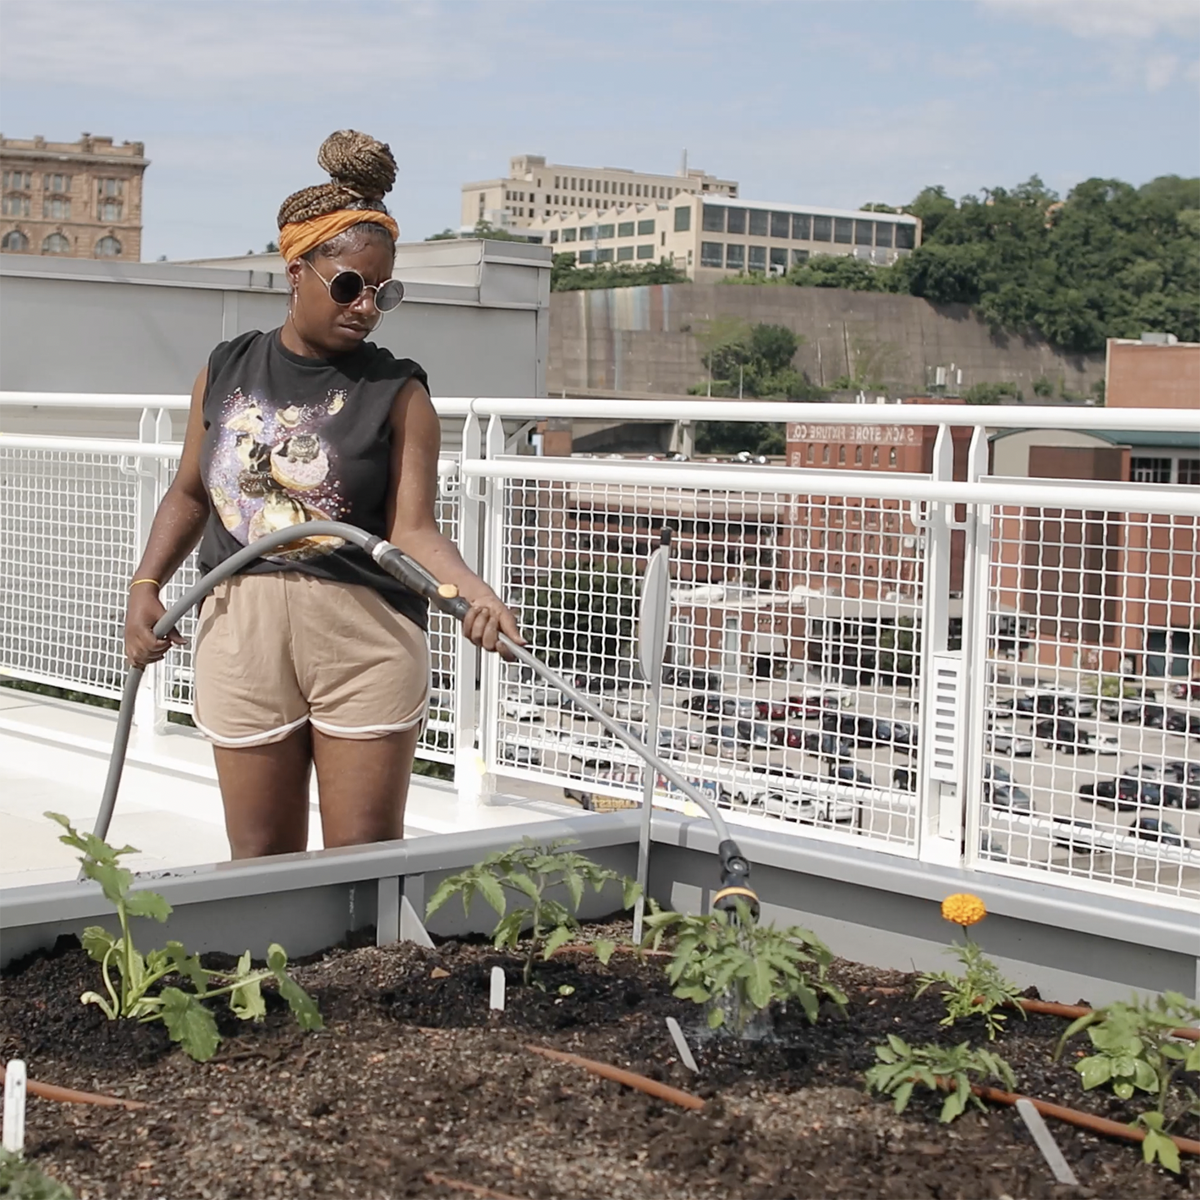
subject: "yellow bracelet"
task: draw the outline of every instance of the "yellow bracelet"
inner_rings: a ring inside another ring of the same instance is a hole
[[[161,583],[155,579],[147,578],[133,580],[129,586],[131,588],[140,584],[152,584],[157,588],[161,588]]]

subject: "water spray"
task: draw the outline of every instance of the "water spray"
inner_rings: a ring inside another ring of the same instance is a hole
[[[353,525],[334,521],[313,521],[275,531],[235,553],[186,590],[154,626],[155,637],[164,638],[192,608],[201,602],[216,586],[252,562],[281,548],[310,537],[336,537],[367,552],[380,568],[438,609],[461,623],[472,607],[453,584],[442,583],[392,544]],[[506,653],[554,687],[707,814],[717,834],[720,886],[712,899],[712,908],[735,913],[740,900],[756,920],[759,900],[749,885],[750,863],[740,851],[716,805],[645,742],[633,735],[523,646],[502,633],[497,640]],[[126,677],[105,785],[93,833],[106,839],[117,798],[133,720],[135,699],[145,668],[132,667]],[[665,575],[665,554],[658,554],[662,566],[647,571],[647,593],[656,580],[653,604],[643,604],[644,626],[647,612],[664,613],[666,598],[661,582]],[[643,670],[656,685],[661,678],[661,636],[650,640],[657,649],[657,666],[647,652],[652,643],[643,638]],[[648,841],[649,819],[654,779],[648,781],[643,827]],[[638,873],[645,889],[645,854],[641,854]],[[669,534],[665,534],[662,550],[669,548]]]

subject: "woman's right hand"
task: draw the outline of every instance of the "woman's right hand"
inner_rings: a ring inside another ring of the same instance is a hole
[[[157,590],[150,586],[140,585],[130,591],[124,630],[125,650],[128,661],[135,667],[143,668],[164,658],[172,645],[185,645],[185,640],[175,629],[164,638],[157,638],[153,632],[155,624],[162,618],[166,611],[157,594]]]

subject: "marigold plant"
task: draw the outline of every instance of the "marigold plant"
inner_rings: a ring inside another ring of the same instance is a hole
[[[977,896],[967,893],[949,895],[942,901],[941,912],[944,919],[965,928],[978,923],[986,917],[987,911],[984,902]]]

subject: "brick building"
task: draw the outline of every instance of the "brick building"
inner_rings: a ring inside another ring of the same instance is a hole
[[[992,534],[1000,598],[1023,614],[1022,659],[1045,665],[1156,678],[1200,676],[1200,532],[1194,519],[1124,511],[1115,492],[1113,510],[1102,512],[1073,509],[996,509]],[[1200,486],[1200,434],[1183,432],[1011,430],[991,438],[992,469],[996,475],[1185,486]],[[1200,344],[1178,344],[1151,334],[1141,341],[1109,340],[1105,404],[1110,408],[1200,408]]]
[[[18,139],[0,137],[0,249],[4,252],[138,261],[141,255],[143,175],[148,164],[141,141],[115,145],[112,138],[85,134],[75,143],[48,142],[42,137]]]

